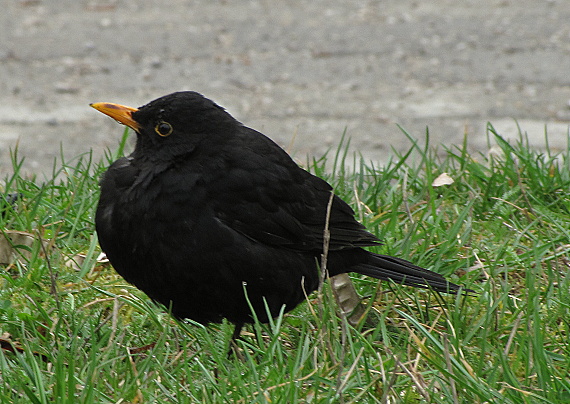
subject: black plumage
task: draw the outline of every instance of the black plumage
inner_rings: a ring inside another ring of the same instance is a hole
[[[328,206],[332,190],[328,183],[299,167],[285,151],[264,135],[243,125],[215,103],[195,92],[178,92],[157,99],[137,109],[109,103],[91,104],[94,108],[133,128],[138,136],[133,154],[115,161],[102,178],[100,199],[96,214],[96,227],[101,247],[119,274],[157,301],[169,308],[177,318],[189,318],[201,323],[218,322],[225,318],[240,327],[253,319],[244,294],[244,286],[258,318],[264,322],[268,321],[264,299],[272,316],[276,316],[284,304],[287,312],[305,299],[306,295],[318,287],[320,277],[318,266],[323,250],[323,237]],[[337,196],[333,196],[329,222],[330,238],[328,269],[330,275],[353,272],[417,287],[429,287],[442,292],[457,292],[461,287],[447,281],[440,275],[401,259],[368,252],[363,247],[378,245],[380,241],[355,220],[353,210]]]

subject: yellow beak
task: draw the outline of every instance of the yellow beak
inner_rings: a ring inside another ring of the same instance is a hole
[[[132,118],[132,113],[138,111],[138,109],[130,107],[112,103],[99,102],[101,103],[94,103],[90,104],[90,106],[114,119],[120,123],[125,125],[131,128],[137,132],[141,125]]]

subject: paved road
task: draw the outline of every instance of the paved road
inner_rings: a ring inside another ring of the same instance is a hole
[[[554,147],[564,146],[570,120],[570,8],[567,0],[471,0],[399,1],[289,0],[277,2],[266,0],[174,0],[168,1],[132,0],[2,0],[0,20],[0,177],[10,174],[9,149],[18,145],[20,155],[26,157],[25,170],[38,173],[49,171],[62,145],[68,158],[92,148],[97,157],[116,145],[122,128],[88,107],[89,102],[108,101],[138,106],[166,93],[184,89],[198,90],[218,102],[246,124],[262,131],[289,148],[302,161],[307,153],[318,156],[337,143],[346,127],[354,148],[370,159],[385,160],[393,147],[401,151],[410,146],[395,124],[400,124],[421,140],[428,125],[433,143],[459,144],[466,132],[473,150],[486,151],[485,122],[490,121],[506,134],[515,133],[515,117],[534,143],[540,146],[546,124]]]

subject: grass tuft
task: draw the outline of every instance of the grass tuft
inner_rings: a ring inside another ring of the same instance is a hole
[[[0,264],[0,402],[29,403],[205,402],[265,403],[269,402],[416,403],[570,403],[570,147],[560,153],[532,150],[523,134],[517,142],[507,142],[489,124],[488,139],[493,146],[488,154],[469,154],[466,139],[463,144],[438,151],[430,147],[428,139],[422,146],[402,129],[413,145],[405,154],[397,154],[384,166],[375,166],[356,157],[348,164],[346,136],[332,158],[332,170],[327,172],[328,156],[312,161],[308,169],[332,183],[339,195],[352,204],[359,219],[386,243],[376,251],[412,260],[478,292],[469,296],[447,296],[359,277],[353,279],[359,292],[367,299],[370,321],[353,328],[339,317],[329,286],[292,312],[265,324],[247,327],[240,344],[243,360],[226,356],[232,325],[226,323],[207,327],[189,322],[176,322],[134,287],[125,283],[106,262],[98,261],[99,248],[93,232],[93,216],[98,194],[98,177],[109,163],[124,152],[127,136],[125,131],[118,151],[94,162],[90,153],[55,164],[49,179],[23,176],[17,152],[12,154],[13,174],[4,179],[1,193],[20,195],[13,204],[0,199],[0,247],[20,251],[12,262]],[[4,236],[13,230],[27,234],[27,245],[6,242]],[[435,187],[434,180],[446,172],[454,183]]]

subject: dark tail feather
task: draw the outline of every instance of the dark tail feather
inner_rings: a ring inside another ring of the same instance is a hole
[[[370,258],[368,262],[360,264],[349,270],[381,280],[391,280],[398,283],[420,288],[431,288],[439,292],[452,293],[457,293],[462,287],[448,281],[441,275],[413,264],[405,260],[389,256],[370,253]],[[462,288],[464,292],[468,292],[471,290]]]

